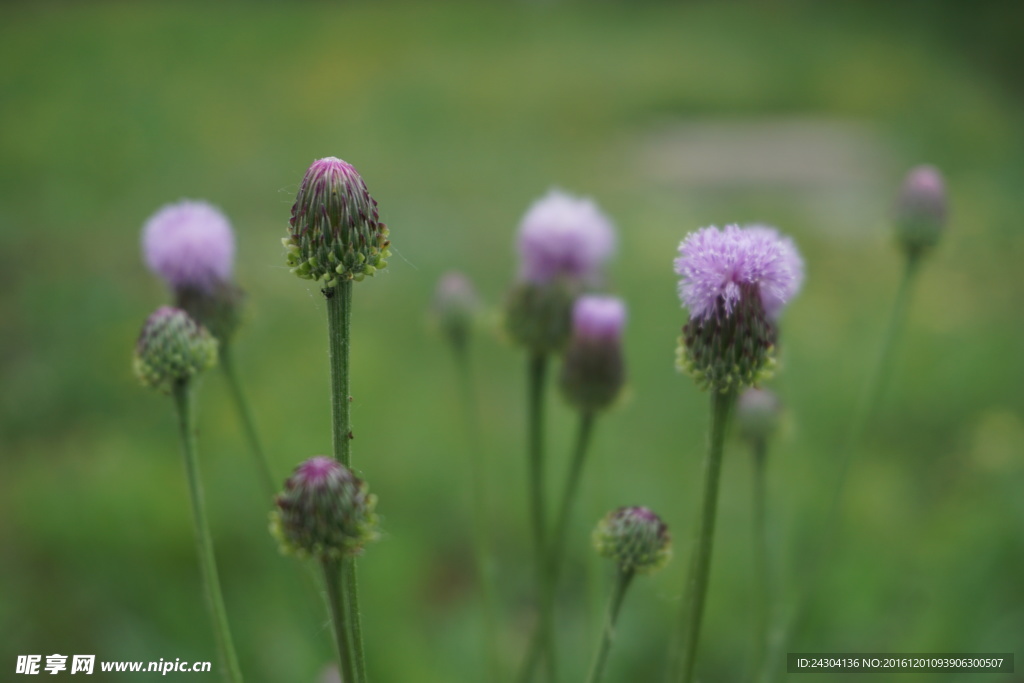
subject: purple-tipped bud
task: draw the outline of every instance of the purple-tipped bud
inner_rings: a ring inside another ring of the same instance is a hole
[[[611,512],[599,522],[592,535],[593,544],[600,555],[615,561],[622,572],[651,573],[663,567],[671,557],[671,538],[666,524],[653,512],[645,507],[622,507]]]
[[[463,273],[452,271],[443,275],[438,284],[433,301],[433,310],[443,330],[457,350],[461,351],[466,346],[473,321],[480,308],[480,299],[471,281]]]
[[[737,426],[741,437],[753,442],[763,441],[771,437],[778,428],[782,415],[782,404],[777,395],[767,389],[749,388],[741,393],[738,400],[736,412]]]
[[[937,243],[944,229],[947,215],[947,198],[945,184],[941,174],[935,167],[924,165],[912,169],[906,178],[897,199],[894,213],[897,237],[908,253],[915,255]]]
[[[285,484],[284,491],[275,498],[275,509],[271,514],[271,532],[278,539],[283,552],[293,553],[301,557],[338,558],[359,554],[364,546],[378,537],[378,520],[375,510],[377,497],[369,493],[367,485],[339,462],[326,456],[316,456],[300,464]]]
[[[563,364],[560,384],[566,400],[572,405],[584,411],[593,411],[609,407],[619,395],[625,380],[624,361],[621,346],[621,338],[626,316],[625,304],[619,299],[612,296],[581,296],[574,304],[572,317],[573,325],[572,334]]]
[[[363,180],[353,166],[337,158],[327,157],[316,161],[309,167],[300,185],[289,223],[289,236],[282,241],[288,250],[287,261],[293,272],[305,279],[322,280],[329,287],[339,281],[360,280],[386,267],[390,244],[387,226],[380,222],[376,202],[369,193]]]
[[[574,197],[553,189],[548,195],[533,204],[522,220],[518,236],[518,248],[521,260],[520,280],[542,286],[562,277],[593,285],[603,280],[603,267],[614,251],[615,237],[612,224],[592,200]]]
[[[189,381],[192,377],[215,364],[217,357],[217,342],[204,327],[196,322],[183,310],[166,306],[158,309],[150,315],[143,326],[136,345],[133,361],[133,371],[142,384],[169,394],[175,385]]]
[[[803,262],[791,240],[781,236],[774,229],[762,226],[742,228],[731,224],[723,230],[713,227],[704,228],[688,236],[679,247],[680,256],[674,261],[676,273],[680,275],[679,292],[683,305],[689,309],[691,320],[684,326],[676,364],[703,386],[725,391],[752,385],[768,373],[773,362],[773,350],[776,337],[775,320],[785,305],[799,290],[803,279]]]
[[[222,284],[230,282],[235,251],[234,237],[230,223],[221,211],[204,201],[183,200],[163,207],[150,217],[143,228],[142,247],[144,259],[149,269],[160,277],[176,292],[187,289],[211,292]]]

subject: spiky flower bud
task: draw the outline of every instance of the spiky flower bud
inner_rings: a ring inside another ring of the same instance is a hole
[[[690,234],[679,247],[680,257],[674,261],[676,273],[682,276],[679,286],[680,297],[690,312],[690,319],[684,327],[677,353],[677,366],[695,379],[701,387],[723,392],[741,389],[769,376],[774,363],[774,347],[776,340],[775,319],[783,307],[799,289],[803,276],[803,263],[792,241],[779,235],[774,229],[760,226],[741,228],[732,224],[723,230],[711,226]]]
[[[622,331],[626,316],[626,310],[622,301],[615,297],[586,295],[577,299],[573,308],[573,325],[572,336],[564,358],[560,382],[563,395],[570,404],[584,411],[593,411],[609,407],[619,395],[625,380],[625,370],[621,344]]]
[[[282,239],[287,251],[287,264],[301,278],[324,282],[329,287],[340,281],[360,280],[386,267],[390,244],[387,226],[379,221],[377,203],[370,195],[362,178],[353,166],[337,158],[327,157],[316,161],[309,167],[300,185],[289,223],[289,237]]]
[[[778,428],[782,414],[782,404],[777,395],[769,390],[750,387],[743,391],[738,398],[736,413],[737,426],[741,437],[750,441],[762,441],[771,437]]]
[[[271,515],[271,532],[278,539],[283,552],[292,553],[301,557],[338,558],[360,554],[364,545],[378,538],[378,520],[375,510],[377,497],[370,493],[366,484],[341,463],[327,456],[316,456],[300,464],[285,484],[284,490],[275,498],[275,508]]]
[[[895,205],[895,225],[897,238],[909,254],[915,255],[935,245],[938,241],[944,229],[947,213],[947,203],[945,185],[941,174],[935,167],[924,165],[912,169],[906,177]]]
[[[599,522],[592,535],[593,544],[598,553],[604,557],[614,560],[622,571],[634,571],[640,573],[651,573],[663,567],[671,557],[671,540],[667,526],[656,514],[646,507],[620,507],[607,515]]]
[[[152,313],[144,324],[137,342],[133,362],[134,373],[142,384],[169,393],[176,384],[186,382],[195,375],[214,365],[217,358],[217,342],[203,326],[199,324],[183,310],[164,306]]]
[[[526,282],[520,282],[510,291],[506,301],[505,316],[505,329],[514,342],[535,354],[555,353],[561,351],[568,341],[571,329],[571,310],[573,302],[577,295],[577,288],[567,281],[559,280],[543,285]]]
[[[463,273],[452,271],[443,275],[438,284],[433,303],[433,311],[442,329],[456,349],[460,351],[465,349],[474,319],[480,308],[480,299],[471,281]]]

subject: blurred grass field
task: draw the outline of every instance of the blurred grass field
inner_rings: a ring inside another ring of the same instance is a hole
[[[898,184],[911,165],[934,162],[947,175],[952,213],[949,231],[921,272],[887,392],[851,472],[841,541],[796,650],[831,652],[1013,652],[1024,667],[1024,316],[1024,192],[1024,125],[1019,91],[960,44],[954,49],[910,12],[875,3],[843,8],[807,3],[508,4],[25,4],[0,7],[0,588],[0,667],[13,667],[16,654],[93,653],[105,660],[213,659],[170,400],[139,388],[129,369],[133,343],[144,317],[168,298],[138,257],[140,225],[162,204],[185,197],[208,199],[232,218],[238,239],[237,281],[248,291],[248,322],[235,346],[262,434],[281,480],[301,460],[330,449],[325,315],[317,288],[287,273],[280,240],[301,174],[313,159],[333,154],[356,164],[378,202],[397,251],[388,271],[356,286],[353,328],[354,462],[380,498],[385,534],[360,563],[370,675],[375,681],[484,681],[470,537],[467,455],[451,357],[425,315],[439,274],[454,267],[472,276],[493,309],[474,341],[502,606],[502,654],[510,673],[518,663],[532,620],[523,433],[524,358],[495,332],[501,298],[515,272],[512,236],[523,211],[552,185],[595,198],[617,224],[620,242],[611,288],[628,301],[629,400],[601,420],[575,523],[560,620],[565,680],[581,680],[592,656],[611,570],[588,550],[588,530],[605,511],[621,504],[646,504],[662,514],[674,532],[676,557],[663,573],[636,583],[623,612],[608,681],[657,681],[675,620],[698,506],[708,398],[673,370],[674,344],[683,321],[670,262],[684,234],[707,224],[766,222],[795,237],[808,265],[805,289],[783,318],[783,369],[771,384],[788,405],[787,427],[770,454],[772,550],[785,586],[800,585],[803,565],[794,553],[826,510],[849,415],[881,338],[901,267],[886,221]],[[294,560],[280,557],[266,530],[268,513],[221,376],[211,372],[201,385],[200,450],[227,605],[245,673],[250,681],[312,681],[332,658],[329,629]],[[703,681],[745,680],[751,648],[750,462],[742,443],[727,448],[710,596],[698,670]],[[550,402],[551,480],[561,481],[575,423],[554,393]]]

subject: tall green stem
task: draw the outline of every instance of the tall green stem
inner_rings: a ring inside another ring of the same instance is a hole
[[[866,429],[882,396],[890,370],[893,352],[906,319],[914,281],[921,263],[921,254],[912,253],[907,256],[902,277],[895,298],[892,310],[878,353],[854,410],[848,433],[839,458],[839,470],[828,511],[824,517],[816,549],[804,562],[806,578],[797,589],[797,596],[791,609],[779,627],[777,636],[772,639],[758,680],[765,683],[775,680],[782,661],[782,656],[799,629],[807,607],[821,580],[825,560],[835,546],[839,532],[841,512],[848,472]]]
[[[256,462],[264,492],[268,499],[272,499],[277,491],[277,481],[273,475],[269,461],[261,444],[249,406],[240,384],[234,362],[233,345],[229,342],[221,344],[219,351],[219,362],[244,431],[245,437]]]
[[[178,416],[182,450],[188,483],[196,536],[197,548],[207,601],[215,637],[226,679],[233,683],[241,683],[242,678],[230,631],[220,585],[199,473],[192,413],[192,397],[190,383],[179,382],[174,385],[173,394]]]
[[[328,608],[332,617],[332,625],[339,657],[339,663],[341,678],[344,683],[348,683],[355,680],[355,672],[352,660],[350,638],[345,626],[348,622],[347,607],[340,585],[341,579],[344,573],[343,565],[339,565],[337,561],[325,558],[320,561],[327,594]]]
[[[589,683],[598,683],[602,678],[610,648],[615,635],[615,629],[619,612],[626,592],[635,574],[632,570],[623,571],[620,567],[618,571],[609,603],[606,623],[602,635],[598,650],[588,679]]]
[[[351,441],[354,437],[351,430],[351,407],[349,362],[350,354],[350,334],[353,284],[351,280],[341,282],[325,291],[327,302],[331,387],[332,423],[332,438],[334,457],[346,467],[351,468]],[[341,589],[344,593],[347,608],[345,630],[349,634],[352,650],[351,654],[355,672],[355,683],[364,683],[366,676],[358,595],[358,583],[355,559],[350,557],[342,560]]]
[[[755,591],[753,672],[758,672],[762,668],[769,634],[770,612],[772,596],[768,551],[766,511],[766,467],[767,439],[758,437],[752,444],[754,465],[753,478],[753,524]]]
[[[711,417],[708,452],[705,467],[704,492],[697,543],[686,588],[683,610],[683,645],[680,670],[680,680],[684,683],[692,681],[707,589],[712,551],[721,465],[725,437],[736,400],[736,391],[714,391],[711,400]]]
[[[493,563],[488,534],[488,489],[486,480],[480,431],[478,405],[469,356],[465,345],[455,346],[455,358],[460,381],[460,391],[470,450],[471,494],[474,525],[474,542],[475,560],[481,594],[483,625],[483,647],[491,681],[497,681],[501,676],[497,642],[498,638],[497,613],[495,596]]]

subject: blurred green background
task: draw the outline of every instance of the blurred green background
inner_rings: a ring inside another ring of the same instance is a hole
[[[670,261],[685,233],[707,224],[772,223],[795,238],[807,261],[807,285],[783,318],[784,367],[772,385],[788,405],[787,427],[770,454],[772,553],[787,595],[806,578],[799,549],[828,507],[843,435],[887,318],[901,267],[886,221],[898,184],[911,165],[934,162],[949,180],[952,214],[948,234],[922,270],[887,392],[851,471],[841,540],[794,650],[849,652],[1011,652],[1024,668],[1024,318],[1024,231],[1024,145],[1018,12],[1010,4],[765,2],[742,3],[240,4],[31,3],[0,8],[0,670],[10,679],[17,654],[96,654],[100,660],[213,659],[171,402],[137,386],[129,359],[141,322],[169,296],[140,263],[139,228],[160,205],[185,197],[208,199],[229,214],[238,236],[237,280],[249,292],[248,321],[235,346],[261,430],[281,480],[298,461],[330,449],[325,314],[317,288],[287,273],[280,240],[299,179],[313,158],[338,155],[360,168],[391,230],[396,253],[388,272],[356,286],[353,347],[354,461],[379,497],[386,535],[360,562],[370,677],[377,681],[485,681],[470,538],[467,451],[450,354],[425,314],[439,274],[458,268],[474,279],[494,312],[474,341],[501,603],[503,663],[513,672],[533,622],[523,437],[524,358],[494,331],[501,299],[515,272],[513,233],[528,204],[554,186],[595,198],[617,224],[620,240],[611,286],[631,306],[626,349],[631,377],[629,401],[601,420],[572,536],[559,620],[564,680],[581,680],[592,656],[611,571],[588,548],[589,529],[606,510],[622,504],[649,504],[675,532],[676,558],[663,573],[636,583],[625,606],[607,680],[658,681],[679,602],[698,505],[708,400],[672,368],[675,340],[683,320]],[[250,681],[314,681],[332,658],[329,628],[293,559],[280,557],[266,530],[269,502],[263,498],[222,378],[212,372],[201,385],[200,450],[227,604],[245,673]],[[745,680],[752,648],[750,458],[741,442],[727,448],[712,580],[698,673],[703,681]],[[550,404],[552,482],[563,474],[576,417],[554,395]]]

